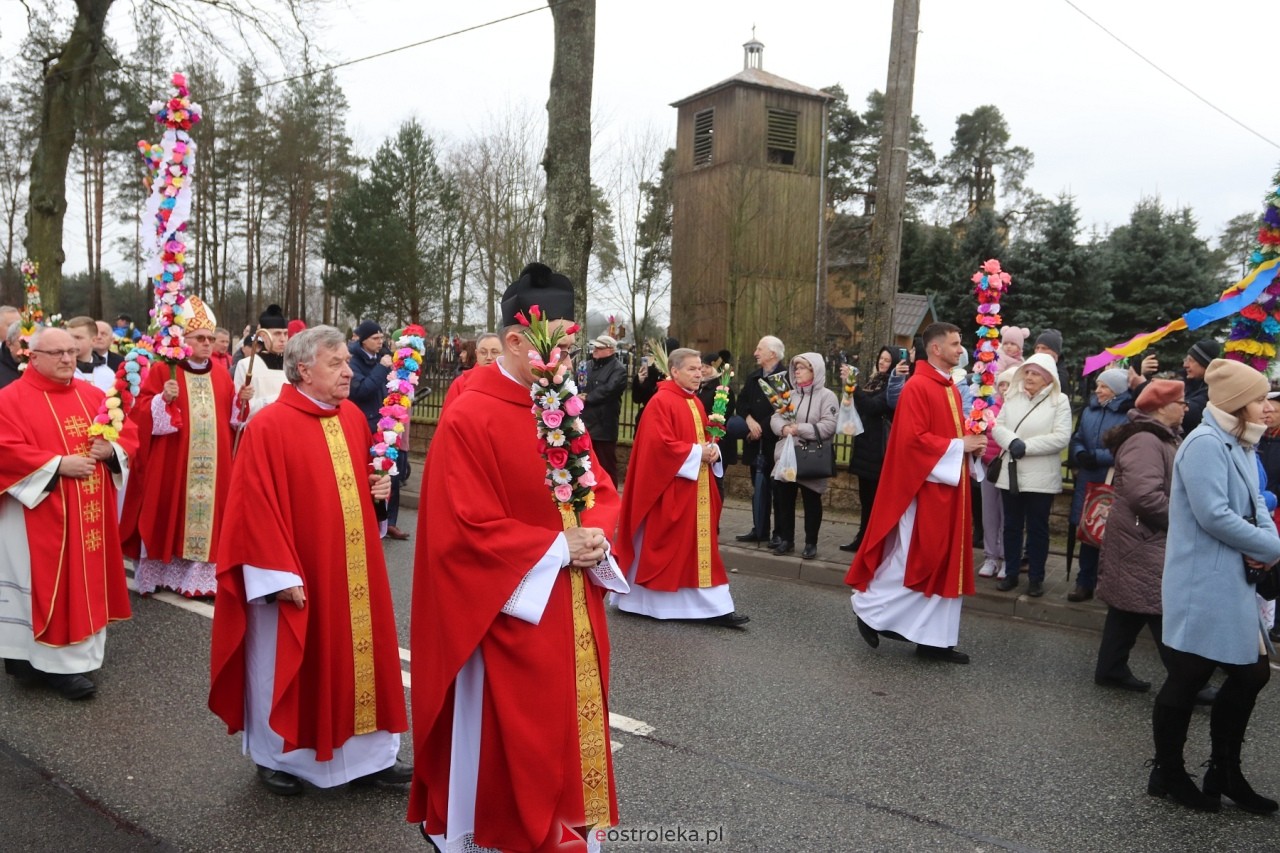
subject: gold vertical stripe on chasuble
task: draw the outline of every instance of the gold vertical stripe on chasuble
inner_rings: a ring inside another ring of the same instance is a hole
[[[188,437],[188,450],[183,540],[181,554],[185,559],[208,563],[212,542],[217,472],[217,416],[210,376],[184,372],[188,403],[187,421]]]
[[[321,421],[336,479],[343,515],[354,672],[355,734],[366,734],[377,730],[376,693],[368,570],[360,483],[355,474],[343,431],[338,417],[322,417]]]
[[[699,468],[697,484],[697,539],[698,587],[703,589],[712,587],[711,558],[711,511],[710,488],[710,466],[702,464]],[[706,440],[696,400],[691,398],[687,400],[694,423],[696,441],[701,446]]]
[[[569,567],[571,591],[577,721],[585,827],[612,826],[611,817],[608,766],[608,751],[610,747],[605,725],[605,708],[598,650],[588,610],[585,571],[579,568]],[[577,527],[578,523],[572,511],[561,511],[564,529]]]
[[[957,514],[958,523],[960,527],[958,531],[959,541],[963,542],[965,520],[964,513],[964,507],[968,507],[970,502],[968,487],[967,455],[962,454],[962,468],[959,486],[960,490],[961,512]],[[963,439],[964,435],[964,429],[957,402],[959,395],[958,390],[953,385],[945,389],[956,432],[956,437]],[[963,596],[964,580],[964,561],[963,548],[956,548],[959,563],[957,575],[958,579],[958,594]]]

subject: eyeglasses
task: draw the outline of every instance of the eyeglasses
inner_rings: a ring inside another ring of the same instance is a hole
[[[66,358],[77,358],[79,351],[77,348],[69,348],[71,349],[51,350],[34,349],[30,351],[52,357],[59,360]]]

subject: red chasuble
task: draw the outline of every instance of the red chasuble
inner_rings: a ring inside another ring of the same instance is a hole
[[[442,410],[452,404],[467,386],[468,379],[477,368],[471,369],[458,373],[451,382],[442,403]]]
[[[585,800],[597,795],[608,816],[600,824],[616,824],[617,810],[607,725],[608,640],[603,591],[587,578],[580,588],[569,568],[559,571],[539,625],[500,612],[527,574],[549,549],[564,526],[545,481],[547,467],[539,452],[529,392],[493,366],[470,371],[466,389],[443,414],[430,446],[423,477],[414,578],[411,650],[416,765],[407,819],[426,822],[428,833],[445,832],[455,678],[477,647],[483,652],[485,675],[478,785],[475,807],[475,841],[479,846],[522,851],[560,850],[561,826],[584,826]],[[607,478],[595,488],[595,507],[583,514],[582,526],[615,529],[619,497]],[[596,652],[585,663],[577,651],[592,649]],[[579,680],[584,665],[592,671]]]
[[[55,476],[53,492],[33,509],[24,509],[31,558],[33,635],[44,645],[64,646],[80,642],[105,628],[108,622],[129,618],[131,613],[120,544],[115,484],[106,463],[99,462],[93,475],[83,479]],[[49,379],[30,367],[20,379],[0,390],[0,494],[37,471],[53,457],[88,453],[91,440],[87,432],[104,398],[104,393],[85,381],[74,379],[67,386]],[[127,421],[117,444],[129,456],[136,450],[135,430]]]
[[[384,557],[368,483],[371,437],[364,414],[347,400],[336,410],[324,410],[287,384],[276,403],[264,408],[247,427],[233,465],[230,496],[218,546],[217,589],[212,642],[212,671],[209,707],[226,722],[230,734],[244,728],[245,615],[246,602],[242,566],[294,573],[302,578],[307,604],[300,610],[290,602],[279,605],[274,689],[270,727],[284,739],[285,751],[310,747],[322,762],[353,735],[377,731],[404,732],[407,726],[395,620]]]
[[[675,476],[690,454],[693,445],[706,442],[707,417],[699,399],[669,379],[659,383],[656,394],[645,407],[645,415],[638,428],[628,468],[618,532],[614,542],[614,552],[620,566],[627,572],[635,558],[634,537],[643,522],[645,529],[635,581],[654,591],[674,591],[681,588],[707,588],[728,583],[715,529],[722,509],[719,491],[711,481],[709,466],[701,466],[698,481]]]
[[[879,487],[866,533],[846,577],[846,583],[863,592],[883,561],[887,535],[895,530],[913,498],[917,500],[916,520],[909,545],[904,586],[926,595],[953,598],[974,593],[970,489],[967,461],[957,487],[925,480],[954,439],[964,437],[962,399],[953,382],[926,363],[906,382],[895,411]]]
[[[172,404],[182,418],[179,431],[168,435],[153,435],[152,402],[171,375],[167,365],[161,364],[150,370],[129,417],[137,426],[142,448],[126,497],[125,552],[136,560],[140,555],[140,545],[145,545],[148,559],[168,562],[175,558],[210,563],[216,562],[216,549],[231,475],[233,383],[229,373],[210,362],[202,371],[183,365],[177,368],[178,397]]]

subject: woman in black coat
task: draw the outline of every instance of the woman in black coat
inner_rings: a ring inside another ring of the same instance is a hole
[[[853,542],[839,546],[841,551],[856,552],[860,546],[864,531],[868,524],[883,464],[891,421],[892,410],[886,398],[888,379],[899,360],[898,349],[884,345],[878,353],[875,372],[865,383],[856,387],[853,394],[854,404],[863,424],[864,432],[855,438],[848,470],[858,478],[860,506],[860,527]],[[842,380],[846,372],[842,368]]]

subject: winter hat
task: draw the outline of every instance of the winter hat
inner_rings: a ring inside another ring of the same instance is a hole
[[[1221,351],[1221,346],[1215,339],[1210,338],[1197,341],[1188,351],[1188,355],[1202,367],[1208,367],[1211,361],[1217,358]]]
[[[1098,383],[1103,384],[1110,388],[1114,394],[1119,395],[1123,394],[1128,388],[1128,375],[1126,371],[1118,368],[1114,368],[1103,371],[1098,377]]]
[[[1018,369],[1015,384],[1021,380],[1021,375],[1033,370],[1039,372],[1052,385],[1057,385],[1056,365],[1051,356],[1044,354],[1032,354]]]
[[[1184,385],[1181,381],[1165,379],[1155,379],[1150,381],[1140,394],[1134,404],[1136,408],[1149,414],[1169,403],[1185,400]]]
[[[264,329],[287,329],[287,322],[282,309],[278,304],[270,304],[260,316],[259,321],[259,328]]]
[[[1025,344],[1025,340],[1030,336],[1030,328],[1011,326],[1006,326],[1001,328],[1001,344],[1013,342],[1021,349]]]
[[[590,349],[603,348],[613,349],[617,347],[617,340],[608,335],[601,335],[590,341],[588,345]]]
[[[358,325],[355,330],[355,334],[358,340],[362,343],[371,336],[383,332],[380,326],[377,322],[370,320],[365,320]]]
[[[307,327],[304,321],[300,319],[289,320],[287,327],[288,331],[288,337],[291,338],[298,333],[305,330]]]
[[[1218,409],[1229,414],[1233,414],[1252,401],[1264,396],[1270,392],[1269,383],[1263,374],[1241,362],[1215,358],[1209,363],[1205,373],[1205,380],[1208,386],[1209,402]]]
[[[997,389],[1000,384],[1012,385],[1019,366],[1012,366],[999,373],[996,380],[996,385]]]
[[[1058,330],[1052,329],[1046,329],[1035,339],[1035,346],[1044,346],[1051,350],[1054,354],[1061,357],[1063,349],[1063,339],[1061,334]]]

